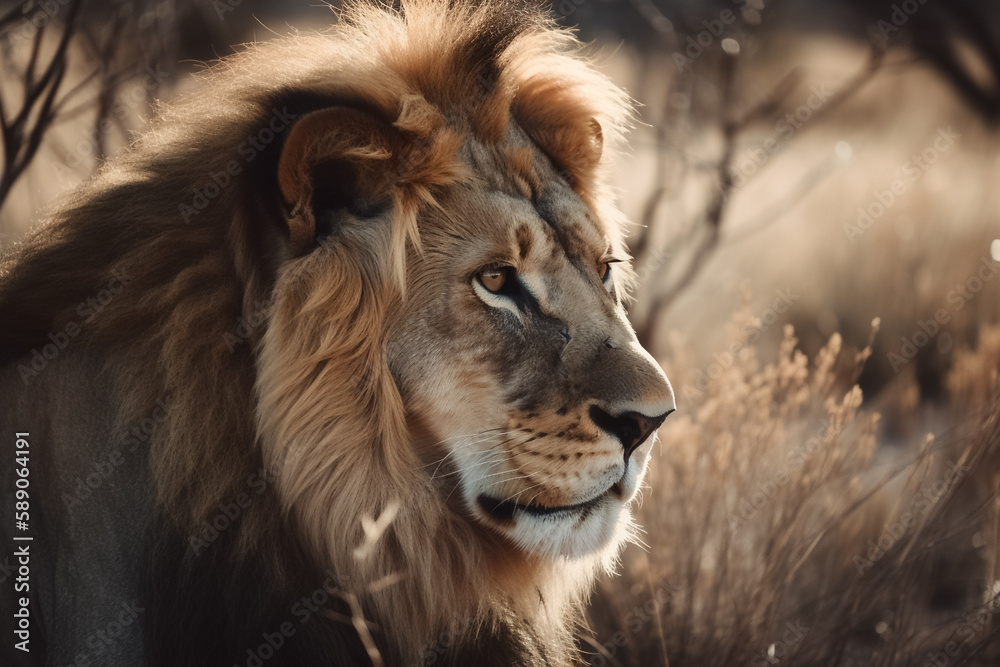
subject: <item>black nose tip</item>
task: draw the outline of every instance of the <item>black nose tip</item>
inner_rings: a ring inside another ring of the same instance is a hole
[[[627,412],[617,416],[613,416],[596,405],[592,405],[589,411],[590,417],[597,426],[614,436],[622,443],[624,450],[624,458],[627,463],[632,452],[648,438],[663,422],[673,410],[654,417],[650,417],[637,412]]]

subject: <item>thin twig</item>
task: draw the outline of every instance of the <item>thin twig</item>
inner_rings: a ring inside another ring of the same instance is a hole
[[[679,277],[670,285],[654,296],[643,323],[636,327],[638,339],[645,346],[651,346],[656,339],[656,333],[660,317],[694,281],[718,248],[728,204],[735,188],[733,162],[740,133],[759,120],[775,113],[798,83],[800,76],[796,69],[784,76],[760,103],[738,117],[725,118],[722,124],[723,150],[717,166],[718,189],[709,201],[702,225],[703,233]],[[813,114],[814,121],[831,113],[854,95],[875,76],[884,62],[885,49],[874,45],[865,66],[838,91],[832,95],[825,105]],[[723,110],[735,107],[735,77],[736,57],[726,56],[723,61],[721,106]]]

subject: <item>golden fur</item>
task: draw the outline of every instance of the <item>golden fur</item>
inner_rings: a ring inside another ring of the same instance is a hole
[[[106,350],[119,404],[118,427],[136,420],[161,396],[170,398],[169,421],[150,438],[150,459],[159,505],[175,524],[193,531],[244,489],[248,475],[261,466],[278,471],[273,492],[317,569],[337,571],[382,632],[379,646],[410,660],[445,630],[471,641],[511,618],[525,620],[546,654],[533,660],[562,665],[574,661],[572,623],[597,569],[610,565],[627,530],[627,509],[601,509],[609,518],[561,552],[559,544],[525,548],[521,533],[495,529],[459,502],[470,467],[454,461],[476,447],[461,416],[448,424],[449,405],[459,401],[498,429],[536,434],[511,444],[490,442],[516,463],[515,471],[544,480],[525,502],[562,506],[581,500],[575,480],[622,458],[619,447],[585,416],[597,379],[574,382],[582,398],[561,407],[547,399],[516,405],[496,398],[527,378],[498,380],[482,369],[504,365],[460,332],[472,319],[498,318],[468,291],[452,310],[454,337],[443,343],[430,333],[444,254],[457,264],[461,255],[446,240],[514,248],[524,265],[558,267],[545,275],[568,276],[564,294],[540,288],[544,308],[560,310],[568,351],[587,344],[615,355],[598,375],[627,375],[601,403],[658,415],[673,408],[669,385],[636,343],[620,309],[631,275],[626,263],[616,264],[608,298],[598,280],[572,267],[625,258],[620,219],[601,177],[630,113],[626,96],[582,57],[572,34],[554,28],[542,12],[514,3],[410,1],[398,12],[358,3],[344,9],[337,26],[326,32],[256,45],[208,70],[201,91],[162,111],[153,129],[79,192],[2,267],[0,310],[18,317],[3,342],[24,356],[50,331],[73,319],[76,304],[121,268],[135,276],[124,296],[83,329],[90,346]],[[315,203],[329,194],[315,175],[323,164],[351,178],[349,213],[325,217]],[[587,223],[469,223],[512,215],[512,196]],[[252,553],[280,517],[254,510],[241,519],[238,553]],[[645,448],[607,474],[638,484],[649,449]],[[207,185],[235,162],[240,170],[210,198]],[[566,377],[588,378],[592,362],[580,357]],[[430,382],[422,354],[442,373]],[[502,487],[513,498],[530,491],[523,485]],[[462,387],[442,398],[431,385]],[[272,575],[291,576],[278,559]],[[428,474],[444,465],[451,478]],[[446,354],[464,344],[468,355]],[[269,125],[275,140],[256,132]]]

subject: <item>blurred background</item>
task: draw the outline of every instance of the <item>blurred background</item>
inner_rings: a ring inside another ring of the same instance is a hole
[[[592,665],[996,665],[1000,582],[1000,432],[997,395],[1000,334],[1000,248],[990,244],[1000,236],[1000,4],[982,0],[556,0],[551,7],[559,23],[576,29],[603,70],[637,101],[629,147],[610,173],[633,227],[629,243],[641,281],[629,312],[642,342],[664,364],[678,394],[679,412],[663,427],[639,515],[643,528],[623,556],[621,577],[605,579],[590,605],[591,626],[580,641]],[[158,100],[167,102],[191,84],[187,75],[249,43],[335,23],[337,6],[302,0],[168,0],[156,1],[45,0],[0,4],[0,245],[13,244],[44,210],[143,130]]]

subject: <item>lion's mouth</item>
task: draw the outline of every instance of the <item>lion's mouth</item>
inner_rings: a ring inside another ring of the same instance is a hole
[[[480,507],[492,518],[501,522],[512,522],[516,513],[521,513],[538,518],[544,518],[564,514],[583,514],[587,513],[609,494],[621,498],[623,494],[621,480],[605,491],[586,501],[572,505],[556,506],[549,506],[532,503],[526,504],[516,502],[512,500],[499,500],[486,495],[480,495],[477,500]]]

